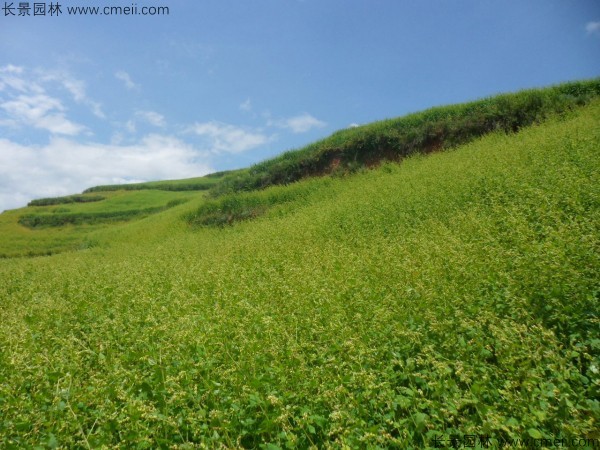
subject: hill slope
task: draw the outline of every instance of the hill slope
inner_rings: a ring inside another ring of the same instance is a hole
[[[570,115],[508,135],[499,131],[452,151],[408,158],[401,164],[387,163],[375,170],[339,178],[315,178],[238,197],[258,199],[241,204],[264,205],[261,215],[230,227],[190,226],[206,201],[199,197],[139,220],[108,227],[92,224],[97,245],[82,251],[44,257],[0,260],[0,446],[7,448],[38,446],[136,448],[244,447],[248,448],[369,447],[427,448],[474,436],[497,443],[504,439],[598,439],[600,350],[598,314],[600,237],[600,102],[595,101]]]
[[[203,200],[199,209],[188,215],[188,222],[200,225],[221,226],[241,220],[256,218],[273,206],[282,203],[293,204],[292,200],[306,196],[305,187],[297,186],[274,195],[238,194],[260,190],[273,185],[284,185],[313,176],[330,174],[341,176],[389,161],[399,161],[413,154],[425,154],[455,147],[490,132],[512,132],[555,116],[563,117],[600,96],[600,78],[500,95],[468,103],[434,108],[418,113],[339,131],[327,138],[245,169],[216,173],[198,178],[117,185],[97,186],[88,189],[81,195],[34,200],[25,208],[0,214],[0,257],[48,255],[63,251],[83,249],[98,245],[97,230],[104,231],[105,225],[121,227],[123,223],[156,214],[193,199]]]

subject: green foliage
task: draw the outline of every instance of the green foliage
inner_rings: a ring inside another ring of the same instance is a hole
[[[182,203],[182,201],[175,200],[164,206],[159,206],[152,208],[138,209],[134,209],[123,211],[111,211],[91,213],[85,214],[81,213],[69,214],[23,214],[19,220],[19,224],[29,228],[54,227],[61,227],[67,225],[76,225],[102,223],[124,220],[130,220],[137,217],[142,217],[162,211]]]
[[[196,211],[186,214],[185,218],[190,225],[211,226],[216,226],[220,227],[242,221],[257,218],[276,206],[280,206],[279,213],[283,212],[282,206],[293,202],[293,207],[297,208],[317,190],[322,196],[323,185],[328,184],[327,180],[319,182],[312,181],[302,184],[296,184],[284,187],[273,187],[267,190],[236,194],[231,194],[215,199],[211,199],[204,201]]]
[[[69,196],[37,199],[32,201],[28,203],[28,206],[48,206],[61,204],[78,203],[82,203],[102,201],[105,197],[98,195],[71,195]]]
[[[184,203],[185,199],[175,199],[163,206],[140,209],[113,211],[109,211],[86,213],[65,213],[43,214],[24,214],[19,218],[18,223],[26,227],[32,228],[47,227],[58,227],[68,225],[72,225],[93,224],[129,220],[157,213],[178,205]]]
[[[219,180],[232,172],[228,171],[223,171],[210,174],[203,177],[178,180],[171,180],[136,183],[113,185],[105,185],[93,187],[86,189],[83,193],[119,191],[153,190],[174,191],[202,191],[207,190],[214,186]]]
[[[93,226],[84,250],[47,257],[0,259],[0,448],[434,448],[436,437],[488,436],[492,445],[508,439],[590,439],[598,439],[600,384],[599,298],[600,246],[600,104],[597,100],[568,116],[506,135],[503,129],[450,152],[417,155],[350,176],[321,178],[218,199],[198,199],[135,222]],[[100,203],[73,205],[77,212],[125,209],[134,205],[162,205],[175,192],[122,192]],[[266,208],[262,218],[216,229],[209,226],[190,227],[180,216],[201,220],[202,204],[210,204],[214,211],[236,213],[257,206]],[[20,229],[29,238],[58,231]]]

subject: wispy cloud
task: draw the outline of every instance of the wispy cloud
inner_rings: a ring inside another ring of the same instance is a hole
[[[152,125],[156,127],[163,127],[167,124],[164,116],[154,111],[145,110],[141,110],[136,112],[136,117],[137,117]]]
[[[15,66],[11,64],[9,64],[3,67],[0,67],[0,73],[14,73],[19,74],[23,73],[23,68],[19,66]]]
[[[23,125],[45,130],[54,134],[77,135],[86,128],[69,120],[65,117],[63,105],[59,100],[44,94],[22,94],[13,99],[0,103],[0,109],[4,110],[8,115],[13,124]]]
[[[250,98],[248,98],[238,106],[241,111],[248,112],[252,111],[252,106]]]
[[[105,115],[101,108],[101,104],[89,98],[86,92],[86,86],[83,81],[75,78],[69,74],[63,71],[49,72],[45,71],[38,74],[40,79],[45,82],[52,81],[59,83],[62,87],[70,93],[74,101],[80,104],[86,105],[92,112],[97,117],[104,119]]]
[[[322,128],[326,126],[326,122],[320,120],[307,113],[305,113],[287,119],[273,120],[269,120],[269,125],[277,126],[277,127],[290,130],[294,133],[303,133],[315,128]]]
[[[152,134],[131,145],[108,145],[91,142],[79,143],[69,138],[55,137],[45,146],[29,146],[18,144],[6,139],[0,139],[0,212],[5,209],[23,206],[33,198],[64,195],[80,191],[94,185],[174,178],[182,178],[205,175],[213,170],[207,162],[208,155],[188,144],[172,136]]]
[[[60,94],[61,90],[66,90],[75,102],[88,107],[96,117],[105,118],[100,105],[87,96],[84,83],[65,72],[53,71],[28,71],[21,67],[10,65],[0,67],[0,126],[7,126],[15,128],[28,127],[45,130],[52,134],[58,134],[74,136],[86,131],[86,127],[67,118],[67,109],[64,95],[60,98],[53,94]]]
[[[259,131],[245,129],[237,126],[213,121],[202,123],[197,123],[190,127],[188,131],[202,137],[206,140],[205,144],[209,147],[210,151],[214,153],[240,153],[258,147],[267,143],[271,138]]]
[[[600,36],[600,21],[591,21],[586,24],[585,29],[587,33],[587,34]]]
[[[136,131],[136,126],[134,121],[132,120],[130,120],[126,122],[125,125],[126,130],[130,133],[135,133]]]
[[[125,87],[129,90],[139,90],[140,86],[133,81],[131,77],[127,72],[123,71],[118,71],[115,73],[115,77],[124,83]]]
[[[24,68],[8,64],[8,65],[0,68],[0,92],[8,88],[21,92],[24,92],[31,89],[32,87],[27,81],[22,78],[22,76]]]

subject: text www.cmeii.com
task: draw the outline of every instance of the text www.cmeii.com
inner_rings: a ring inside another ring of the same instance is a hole
[[[66,6],[57,2],[43,3],[45,2],[4,2],[2,9],[3,15],[6,17],[10,16],[19,17],[44,16],[75,15],[102,16],[101,15],[111,16],[124,15],[142,15],[146,16],[167,15],[171,14],[168,6],[138,6],[136,2],[128,6]]]

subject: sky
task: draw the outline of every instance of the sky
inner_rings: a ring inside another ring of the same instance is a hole
[[[323,138],[337,130],[442,105],[470,101],[499,93],[600,76],[600,3],[596,0],[136,0],[52,0],[36,11],[33,6],[19,10],[20,1],[4,2],[0,0],[0,211],[20,207],[35,198],[73,194],[93,185],[194,177],[212,172],[245,167]],[[97,14],[82,8],[99,7]]]

